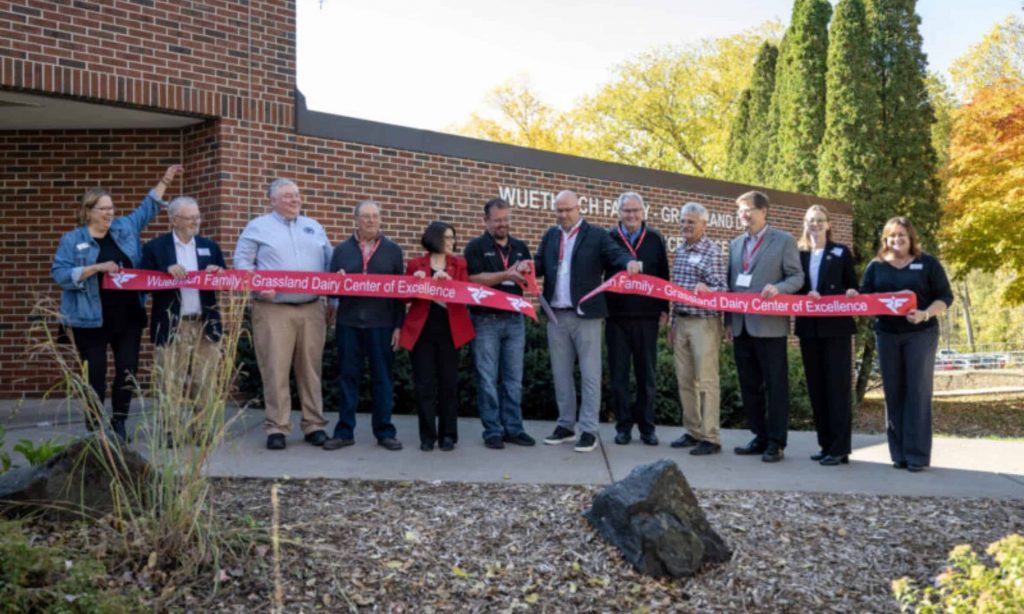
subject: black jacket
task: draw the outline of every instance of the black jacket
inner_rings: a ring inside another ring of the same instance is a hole
[[[660,299],[637,295],[608,293],[606,297],[610,318],[657,318],[668,311],[668,302]],[[670,274],[665,241],[661,233],[655,229],[647,226],[645,221],[641,233],[643,239],[639,247],[633,246],[637,254],[636,258],[642,262],[644,274],[668,280]],[[609,234],[615,243],[628,252],[625,242],[616,225],[609,230]],[[625,266],[617,266],[608,272],[607,277],[624,270]]]
[[[603,282],[603,273],[616,267],[624,267],[632,259],[630,254],[614,242],[608,232],[583,220],[576,238],[570,258],[570,294],[573,307],[579,307],[579,300]],[[544,278],[544,297],[549,303],[553,300],[557,277],[558,261],[562,230],[557,225],[550,228],[543,236],[535,258],[537,276]],[[605,318],[609,315],[604,292],[582,304],[582,318]]]
[[[161,290],[153,292],[153,304],[150,325],[150,338],[155,345],[162,346],[168,342],[180,313],[180,290]],[[173,265],[177,264],[173,233],[167,233],[147,242],[143,247],[143,254],[140,266],[144,269],[165,272]],[[222,324],[215,291],[200,291],[199,295],[204,321],[204,333],[210,340],[217,341],[222,337]],[[194,239],[196,244],[198,270],[205,270],[210,264],[226,268],[223,254],[217,243],[210,239],[197,235]]]
[[[376,274],[405,275],[403,253],[399,245],[380,234],[380,244],[370,259],[366,271],[363,270],[362,252],[357,237],[353,234],[350,238],[337,245],[334,249],[330,266],[330,272],[336,272],[342,269],[349,274]],[[339,300],[336,319],[336,325],[358,328],[379,328],[384,327],[401,328],[405,313],[405,305],[398,299],[349,296],[341,296]]]
[[[844,295],[847,289],[858,287],[853,264],[852,254],[846,246],[829,241],[826,244],[819,272],[817,290],[822,296],[831,295]],[[833,317],[795,317],[795,334],[799,337],[829,337],[855,334],[855,325],[853,316],[837,316]],[[800,259],[805,275],[804,283],[798,294],[806,295],[811,291],[810,251],[800,251]]]

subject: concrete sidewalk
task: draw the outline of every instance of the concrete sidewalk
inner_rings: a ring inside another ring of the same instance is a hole
[[[208,471],[215,477],[310,478],[538,483],[551,484],[606,484],[625,477],[635,466],[664,458],[676,461],[693,487],[708,489],[788,491],[890,495],[1024,499],[1024,441],[947,438],[935,438],[932,468],[916,475],[892,469],[884,435],[854,435],[852,460],[848,466],[823,467],[807,458],[818,449],[814,432],[790,432],[785,461],[777,464],[762,463],[759,458],[733,455],[731,447],[749,442],[750,433],[740,430],[723,430],[723,453],[706,457],[694,457],[667,444],[684,432],[681,427],[659,427],[660,446],[644,446],[636,439],[628,446],[614,445],[614,425],[602,423],[598,448],[589,454],[574,453],[571,444],[545,446],[540,440],[553,430],[554,422],[527,421],[527,431],[539,441],[536,447],[507,446],[504,450],[489,450],[482,445],[480,421],[471,418],[459,419],[460,442],[454,452],[419,451],[416,416],[395,416],[395,423],[405,450],[393,453],[378,447],[369,430],[369,415],[359,414],[355,446],[329,452],[305,444],[298,429],[298,413],[285,452],[266,451],[260,410],[231,410],[228,440],[214,455]],[[20,439],[38,441],[53,437],[63,438],[85,433],[84,425],[66,403],[29,401],[12,414],[14,403],[0,401],[0,423],[8,426],[6,446],[9,450]],[[12,452],[16,463],[25,459]]]

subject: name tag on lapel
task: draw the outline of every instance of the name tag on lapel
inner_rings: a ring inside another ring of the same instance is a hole
[[[87,250],[90,246],[90,244],[86,242],[83,242],[76,245],[76,250],[81,251]]]
[[[197,255],[202,256],[209,256],[211,255],[210,250],[209,248],[197,248]]]
[[[689,256],[687,260],[689,264],[698,265],[701,261],[701,256],[698,254],[694,254]]]
[[[843,252],[841,247],[834,247],[831,251],[832,254],[838,257],[843,255],[842,254]]]
[[[913,263],[909,265],[909,269],[912,270],[923,270],[923,264],[921,263]]]
[[[746,273],[742,273],[737,275],[735,285],[740,288],[747,288],[751,286],[752,280],[752,274]]]

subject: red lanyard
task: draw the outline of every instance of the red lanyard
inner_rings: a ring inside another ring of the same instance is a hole
[[[378,237],[368,255],[361,242],[359,242],[359,247],[363,262],[363,274],[368,273],[368,266],[370,261],[377,250],[382,240]]]
[[[618,232],[623,241],[623,242],[635,260],[638,259],[638,252],[646,235],[646,226],[643,227],[643,230],[637,241],[635,248],[631,244],[626,235],[622,231],[621,224],[617,226]]]
[[[503,252],[501,246],[495,243],[495,248],[503,264],[503,270],[508,270],[509,266],[509,261],[511,254],[511,243],[510,241],[506,248],[505,252]]]
[[[565,256],[565,248],[568,240],[573,238],[578,232],[581,226],[577,226],[567,233],[561,230],[561,239],[559,255],[559,262],[563,261]]]
[[[743,268],[744,272],[749,272],[750,265],[753,258],[767,234],[765,232],[754,245],[748,257],[746,250],[746,242],[749,241],[749,235],[745,240],[743,258]]]

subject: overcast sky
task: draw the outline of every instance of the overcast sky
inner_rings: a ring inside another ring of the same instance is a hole
[[[563,110],[610,79],[612,67],[652,47],[731,35],[772,19],[787,23],[793,0],[521,0],[510,2],[482,0],[298,0],[298,85],[313,110],[438,131],[463,122],[474,111],[484,111],[486,92],[510,77],[526,76],[543,101]],[[931,68],[945,73],[952,61],[984,36],[997,22],[1014,13],[1021,15],[1021,0],[918,0],[925,51]]]

